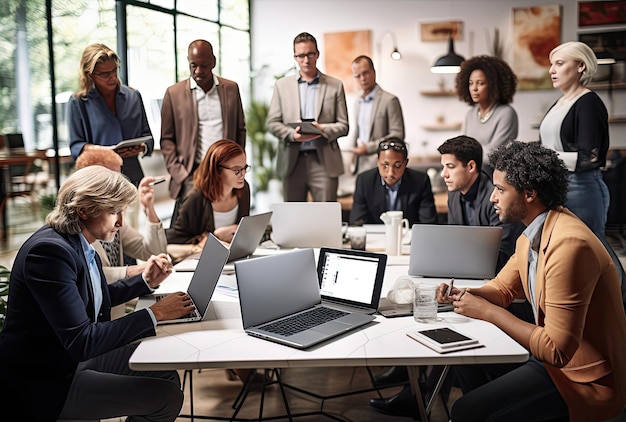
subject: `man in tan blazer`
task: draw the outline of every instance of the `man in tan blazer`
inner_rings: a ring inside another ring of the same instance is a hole
[[[351,144],[354,149],[353,165],[352,170],[353,174],[361,173],[377,166],[376,152],[379,144],[383,139],[392,138],[404,141],[405,135],[404,121],[401,106],[397,97],[383,90],[376,82],[376,73],[373,62],[370,57],[361,54],[352,63],[352,72],[362,91],[355,108],[357,128],[351,140]]]
[[[294,40],[294,57],[299,66],[299,74],[282,78],[276,82],[269,110],[267,122],[269,131],[278,138],[277,171],[283,182],[283,194],[286,201],[302,202],[307,200],[307,193],[310,192],[314,201],[336,201],[337,197],[338,178],[344,171],[342,157],[337,139],[348,134],[348,124],[347,109],[343,85],[341,81],[320,72],[316,66],[319,53],[316,40],[310,33],[300,33]],[[299,125],[294,128],[288,124],[307,121],[320,131],[316,133],[305,133]]]
[[[235,141],[245,149],[246,137],[245,119],[239,89],[237,83],[214,75],[212,71],[216,64],[211,43],[204,40],[195,40],[188,47],[188,60],[191,77],[167,88],[161,108],[161,135],[160,144],[166,167],[171,177],[169,189],[171,198],[177,200],[171,222],[175,221],[178,208],[193,186],[193,173],[211,144],[220,139],[229,139]]]
[[[522,221],[527,227],[517,241],[515,253],[495,278],[481,288],[454,289],[448,297],[443,283],[438,290],[438,301],[452,301],[456,313],[490,322],[496,325],[528,350],[531,355],[529,361],[512,369],[511,365],[463,366],[455,368],[464,394],[453,406],[451,419],[456,422],[494,420],[538,420],[603,421],[621,414],[626,404],[626,319],[616,267],[605,246],[586,225],[562,205],[566,200],[568,180],[567,167],[554,151],[535,143],[512,142],[499,147],[488,156],[495,170],[493,175],[494,189],[491,199],[502,222]],[[523,294],[532,306],[535,319],[534,323],[522,321],[503,308]]]

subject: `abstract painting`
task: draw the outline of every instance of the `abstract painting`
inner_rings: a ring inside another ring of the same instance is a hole
[[[512,67],[518,78],[518,90],[530,90],[549,89],[553,88],[549,74],[549,54],[552,49],[560,44],[561,24],[560,5],[513,8],[513,54]]]
[[[587,1],[578,3],[578,8],[579,26],[609,25],[622,24],[626,23],[626,1],[621,0],[619,1]]]
[[[334,33],[324,33],[324,40],[325,50],[324,57],[326,74],[342,80],[346,94],[357,92],[357,86],[352,73],[351,64],[354,59],[360,55],[366,55],[372,58],[371,47],[371,31],[367,30],[361,31],[354,31]]]

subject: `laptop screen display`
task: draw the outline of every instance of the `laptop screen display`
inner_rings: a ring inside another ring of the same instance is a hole
[[[376,309],[379,301],[386,263],[386,255],[346,249],[321,248],[318,264],[318,272],[321,296],[325,300],[341,302],[348,304]]]

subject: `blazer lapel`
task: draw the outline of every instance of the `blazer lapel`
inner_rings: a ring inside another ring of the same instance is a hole
[[[325,92],[327,88],[327,84],[325,82],[324,75],[320,73],[319,80],[319,84],[317,100],[316,109],[316,121],[320,122],[319,121],[325,96]]]
[[[374,98],[370,116],[370,139],[373,132],[375,119],[377,112],[378,109],[382,100],[382,92],[380,88],[380,86],[376,93]]]

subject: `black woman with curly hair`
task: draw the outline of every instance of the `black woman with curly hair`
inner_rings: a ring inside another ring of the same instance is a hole
[[[492,174],[488,160],[488,154],[494,149],[506,142],[518,138],[518,117],[516,112],[510,105],[516,92],[517,78],[507,63],[497,57],[483,55],[473,57],[462,63],[460,71],[456,78],[456,89],[459,99],[473,107],[467,112],[464,123],[463,133],[479,141],[483,148],[483,169]]]

